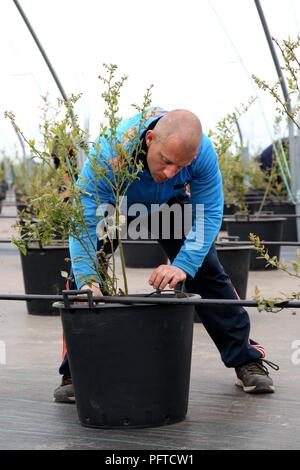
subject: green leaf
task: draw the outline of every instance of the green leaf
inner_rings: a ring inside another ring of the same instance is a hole
[[[295,261],[292,261],[292,265],[295,272],[296,273],[298,274],[299,270],[299,263]]]

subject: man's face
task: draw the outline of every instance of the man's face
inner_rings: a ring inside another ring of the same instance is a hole
[[[149,170],[153,179],[158,183],[162,183],[173,177],[184,167],[188,166],[196,156],[195,153],[188,154],[183,148],[181,144],[175,136],[171,136],[163,143],[155,138],[155,130],[149,130],[146,134],[146,143],[148,148],[147,155],[147,161]]]

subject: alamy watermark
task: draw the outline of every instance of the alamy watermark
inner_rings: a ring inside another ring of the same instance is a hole
[[[300,340],[294,340],[292,343],[291,348],[296,351],[292,352],[291,360],[294,365],[300,365]]]
[[[151,204],[147,205],[140,203],[133,204],[128,208],[126,196],[122,198],[121,209],[120,224],[122,225],[121,236],[122,240],[151,240],[162,239],[166,240],[173,239],[185,239],[186,248],[190,250],[198,250],[202,248],[204,244],[204,205],[188,203],[181,204],[176,202],[172,204]],[[115,214],[115,206],[112,204],[100,204],[97,209],[96,215],[100,220],[97,225],[97,235],[100,240],[107,238],[113,239],[117,237]]]
[[[5,342],[0,340],[0,366],[2,365],[6,365],[6,344]]]

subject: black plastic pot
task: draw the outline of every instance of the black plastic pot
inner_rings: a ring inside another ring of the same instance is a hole
[[[30,213],[30,209],[28,205],[29,204],[21,203],[22,202],[16,204],[16,206],[18,215],[21,215],[23,211]]]
[[[258,199],[262,200],[265,194],[265,190],[263,189],[249,189],[245,195],[245,198],[246,202],[249,201],[253,200]]]
[[[284,215],[296,215],[296,209],[295,205],[291,202],[287,201],[277,201],[271,198],[267,198],[264,203],[261,214],[261,217],[263,217],[263,213],[267,212],[269,215],[271,214],[276,217],[284,217]],[[297,228],[297,222],[296,217],[289,217],[284,224],[283,233],[283,237],[282,241],[298,241]],[[250,214],[256,214],[261,207],[262,199],[259,199],[247,201],[248,208]]]
[[[32,247],[28,248],[26,255],[21,254],[21,260],[25,291],[26,294],[60,294],[66,288],[66,279],[61,276],[61,271],[69,272],[69,265],[66,260],[69,256],[69,248],[57,246],[59,247],[42,247],[44,248]],[[54,309],[51,301],[45,300],[34,300],[27,303],[27,309],[29,314],[36,315],[58,315],[57,309]]]
[[[249,214],[254,215],[259,211],[262,203],[262,199],[255,199],[247,201],[247,206]],[[264,202],[267,204],[270,203],[270,199],[268,199]],[[267,209],[263,209],[263,211],[265,210]]]
[[[248,279],[248,275],[250,266],[251,253],[253,252],[254,248],[251,246],[226,246],[226,243],[217,243],[216,246],[218,257],[226,272],[229,276],[238,294],[241,299],[246,299]]]
[[[75,393],[77,409],[80,421],[83,426],[99,428],[124,428],[147,427],[169,424],[183,420],[187,414],[190,377],[193,329],[194,305],[142,305],[143,296],[139,305],[102,304],[91,308],[87,305],[72,305],[68,308],[61,301],[53,305],[59,310],[61,315]]]
[[[265,204],[270,204],[268,203],[272,202],[272,198],[269,196],[265,198],[265,190],[257,189],[253,190],[251,190],[246,194],[245,201],[246,204],[249,212],[249,214],[254,214],[259,210],[263,200]]]
[[[5,195],[7,191],[8,191],[9,187],[9,186],[6,180],[2,180],[4,181],[1,181],[0,186],[0,191],[4,192]]]
[[[226,219],[227,230],[229,236],[238,236],[241,241],[248,241],[250,232],[259,236],[262,241],[266,241],[264,244],[268,250],[270,257],[277,256],[278,260],[280,257],[280,246],[268,246],[267,240],[268,241],[282,241],[283,231],[283,225],[286,219],[282,218],[265,219],[261,218],[250,217],[245,218]],[[255,251],[251,253],[250,270],[254,270],[277,269],[271,266],[266,267],[266,261],[262,259],[257,259],[258,253]]]
[[[223,212],[223,217],[222,224],[220,229],[221,231],[225,231],[226,229],[226,223],[224,222],[224,218],[225,218],[232,215],[236,212],[238,211],[238,209],[236,205],[232,204],[226,204],[225,202]]]
[[[168,258],[164,251],[156,240],[139,240],[135,241],[129,240],[122,241],[125,261],[126,266],[130,268],[149,268],[156,267],[162,264],[168,264]]]
[[[293,203],[289,202],[282,202],[278,201],[276,202],[269,202],[263,206],[263,210],[274,214],[280,217],[286,214],[289,215],[296,215],[296,207]],[[285,220],[283,231],[283,236],[282,241],[298,241],[297,228],[297,223],[296,218],[290,217]]]

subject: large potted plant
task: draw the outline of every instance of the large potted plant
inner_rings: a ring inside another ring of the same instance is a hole
[[[246,113],[254,100],[250,100],[247,105],[243,105],[240,109],[236,108],[234,113],[228,113],[223,119],[219,120],[214,128],[209,131],[209,135],[217,152],[223,181],[224,202],[225,200],[224,211],[224,215],[230,215],[236,212],[248,213],[249,209],[247,204],[249,192],[254,191],[264,191],[267,185],[265,175],[261,169],[259,164],[254,158],[250,158],[249,162],[246,164],[243,154],[243,150],[241,144],[237,142],[237,133],[236,120]]]
[[[41,165],[41,170],[47,174],[46,183],[40,174],[28,178],[28,190],[27,194],[28,202],[27,210],[22,211],[14,226],[17,230],[18,236],[13,237],[13,242],[18,248],[20,252],[25,292],[32,294],[60,294],[65,287],[65,280],[60,273],[68,271],[69,267],[68,234],[69,205],[61,198],[57,183],[57,172],[53,173]],[[38,315],[54,315],[58,312],[52,306],[52,302],[45,300],[34,300],[26,302],[28,313]]]
[[[280,53],[283,64],[280,66],[282,74],[286,79],[288,96],[287,103],[280,92],[280,80],[271,85],[264,80],[255,75],[252,76],[255,82],[261,90],[266,91],[270,94],[277,104],[277,111],[280,117],[290,122],[289,128],[293,130],[293,135],[290,135],[291,139],[295,137],[295,129],[299,132],[299,97],[300,93],[299,78],[300,71],[299,64],[299,57],[300,37],[298,36],[296,40],[289,38],[280,42],[275,38],[272,39]],[[291,192],[291,175],[293,171],[289,155],[289,145],[290,141],[286,138],[277,140],[273,146],[271,154],[273,165],[281,167],[277,174],[279,183],[285,182],[285,194],[279,200],[271,201],[269,205],[266,205],[266,209],[278,213],[295,214],[295,206],[298,202],[298,195]],[[287,241],[297,240],[296,228],[296,224],[292,216],[286,225],[284,239],[290,239]]]
[[[265,81],[254,75],[253,76],[254,80],[261,89],[269,92],[274,99],[277,105],[277,111],[289,120],[294,133],[296,127],[298,134],[300,129],[299,120],[299,114],[300,108],[299,104],[300,88],[299,84],[300,74],[300,61],[299,57],[300,37],[295,40],[289,38],[280,42],[274,38],[273,39],[279,50],[284,63],[281,67],[283,76],[287,76],[288,102],[281,96],[278,90],[280,84],[279,80],[274,86],[269,84]],[[300,251],[297,250],[296,256],[292,261],[290,266],[280,261],[276,256],[272,256],[262,240],[256,235],[252,233],[250,237],[260,257],[268,264],[284,272],[288,275],[299,279],[300,265]],[[287,301],[300,299],[300,292],[298,291],[288,294],[284,294],[280,297],[270,298],[264,298],[259,288],[256,288],[256,295],[255,299],[258,303],[258,307],[259,311],[269,311],[276,312],[280,311]],[[297,195],[293,195],[295,199],[297,203]]]
[[[266,174],[266,178],[268,182],[266,190],[262,195],[251,203],[252,213],[259,212],[263,212],[269,215],[287,216],[283,231],[283,241],[298,241],[296,215],[296,206],[290,198],[291,174],[288,168],[289,162],[289,152],[287,138],[277,139],[261,154],[259,163],[263,166],[265,164],[264,170]],[[263,159],[264,152],[268,152],[268,158],[270,159],[269,166],[263,161],[268,159],[266,158]]]
[[[280,241],[282,237],[283,225],[284,219],[280,218],[260,217],[259,215],[253,216],[249,214],[249,208],[247,202],[247,196],[251,189],[260,190],[264,190],[267,185],[266,177],[260,168],[258,163],[253,159],[246,165],[243,160],[241,147],[236,141],[236,126],[235,124],[236,116],[232,114],[227,114],[225,118],[218,122],[216,128],[209,132],[219,157],[220,167],[223,179],[223,188],[225,201],[232,209],[233,215],[224,217],[224,224],[223,229],[227,229],[229,237],[237,237],[242,241],[248,241],[250,232],[255,233],[265,240],[276,241]],[[250,269],[264,269],[266,264],[262,260],[258,260],[254,250],[251,252]],[[244,253],[240,246],[237,246],[235,256],[231,262],[234,263],[237,256],[244,257],[249,255],[249,247],[244,247]],[[274,246],[270,249],[273,256],[279,256],[280,251],[280,247]],[[241,111],[236,110],[238,115],[247,110],[245,106]],[[227,263],[227,269],[233,273],[234,267],[230,268]],[[231,250],[234,250],[234,243],[231,243]],[[245,262],[245,270],[250,268]],[[226,254],[219,254],[224,257]]]
[[[15,129],[29,146],[31,153],[31,159],[16,166],[14,170],[14,184],[19,206],[19,216],[14,226],[17,230],[18,235],[14,237],[12,241],[18,248],[20,252],[25,290],[27,294],[59,294],[65,287],[69,269],[69,255],[68,244],[69,228],[71,220],[72,203],[69,197],[69,176],[67,165],[72,165],[74,174],[76,170],[76,162],[71,160],[67,163],[65,156],[76,149],[85,147],[84,132],[72,121],[71,108],[79,97],[72,96],[67,106],[60,102],[58,111],[64,112],[64,117],[58,118],[56,113],[54,118],[45,117],[41,127],[43,139],[38,148],[34,141],[26,138],[16,123],[13,113],[5,113],[11,121]],[[42,300],[33,300],[27,302],[28,313],[36,315],[58,315],[58,310],[53,308],[51,301]],[[54,143],[59,164],[53,159],[53,149]],[[46,114],[49,105],[45,97],[44,102],[44,110]]]
[[[54,304],[61,314],[79,417],[82,424],[89,427],[141,427],[167,424],[184,419],[187,411],[192,343],[194,310],[193,306],[168,304],[170,298],[176,299],[177,293],[153,294],[166,301],[164,305],[150,305],[142,302],[149,294],[141,295],[137,305],[123,305],[121,296],[119,303],[96,304],[90,299],[88,305],[68,302]],[[115,79],[116,66],[106,66],[107,76],[102,78],[107,87],[102,96],[107,104],[105,113],[106,123],[101,125],[99,136],[88,157],[96,179],[101,177],[109,187],[114,197],[114,211],[106,217],[98,212],[99,218],[97,233],[100,247],[90,239],[89,218],[84,214],[83,199],[89,196],[84,176],[80,175],[76,184],[72,167],[69,165],[70,197],[72,204],[72,215],[69,230],[72,240],[76,240],[87,255],[101,283],[101,290],[114,301],[120,293],[128,298],[129,290],[126,273],[121,233],[123,216],[121,212],[122,201],[129,187],[139,176],[142,166],[137,157],[140,147],[139,135],[146,121],[155,110],[150,108],[150,88],[146,93],[142,107],[135,107],[141,115],[140,125],[129,133],[118,135],[117,128],[120,121],[118,114],[119,94],[125,78]],[[117,241],[119,245],[122,276],[122,289],[119,285],[113,248]],[[108,147],[116,157],[100,160],[101,150]],[[94,185],[95,197],[102,209],[108,202],[103,200]],[[97,280],[91,275],[85,282],[91,285]],[[110,244],[112,255],[107,257],[105,249]]]
[[[278,168],[274,164],[271,171],[266,174],[262,171],[257,161],[253,159],[247,166],[244,173],[246,182],[244,192],[241,192],[242,198],[240,205],[244,210],[224,219],[229,236],[237,236],[241,240],[245,241],[249,240],[249,234],[253,232],[266,241],[284,241],[284,229],[286,228],[286,236],[289,237],[291,231],[287,231],[287,219],[284,217],[270,205],[274,199],[275,193],[277,202],[285,193],[285,189],[283,183],[278,180]],[[276,269],[276,266],[267,265],[264,260],[257,257],[255,250],[252,250],[250,260],[250,270]],[[271,256],[275,256],[279,258],[281,249],[280,245],[267,246]]]
[[[272,38],[280,51],[284,64],[281,68],[282,74],[287,76],[288,98],[288,102],[286,102],[279,92],[280,81],[272,85],[254,75],[253,77],[258,86],[263,90],[267,90],[276,101],[279,115],[287,117],[294,131],[295,126],[299,131],[300,127],[298,119],[299,115],[299,95],[300,93],[299,80],[300,69],[299,64],[299,55],[300,39],[299,36],[295,42],[292,39],[284,40],[280,44],[277,39]],[[275,189],[276,196],[286,190],[289,194],[290,199],[287,207],[281,206],[281,200],[272,206],[272,201],[267,202],[266,207],[274,209],[277,213],[282,210],[294,211],[294,203],[297,203],[297,194],[292,195],[290,187],[290,180],[291,170],[288,166],[288,158],[289,149],[283,146],[281,143],[275,142],[273,148],[277,159],[273,159],[273,164],[271,168],[270,177],[268,184],[268,189]],[[280,265],[279,254],[265,243],[269,239],[266,233],[260,232],[249,226],[249,230],[259,236],[258,240],[262,239],[267,250],[267,258],[261,255],[261,263],[272,269],[278,269]],[[295,235],[295,225],[292,231],[286,232],[285,238],[293,238]],[[275,235],[273,230],[271,229],[273,241],[280,241],[280,238]],[[265,200],[260,203],[260,210],[265,206]],[[275,181],[272,177],[273,171],[275,175]],[[273,228],[276,223],[273,219]],[[251,239],[256,240],[253,234]],[[281,169],[279,173],[277,166]],[[267,190],[264,198],[266,200]],[[285,184],[283,188],[283,180]],[[280,192],[278,190],[280,184]],[[280,221],[277,224],[279,227]]]

